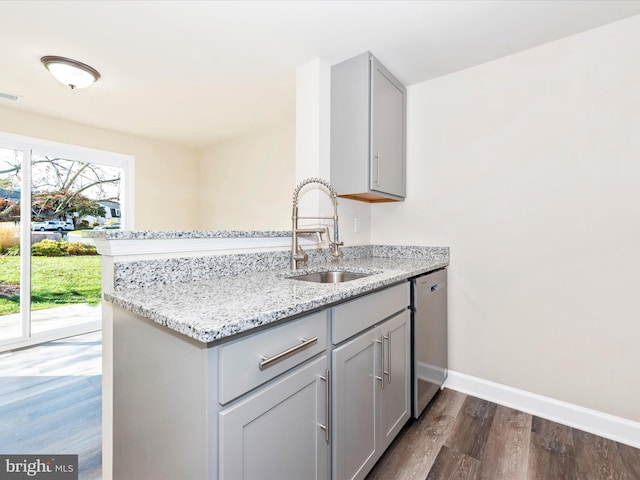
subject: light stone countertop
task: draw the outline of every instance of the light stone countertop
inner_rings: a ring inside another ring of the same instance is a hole
[[[85,238],[116,240],[164,240],[187,239],[219,239],[242,238],[264,238],[287,237],[291,237],[291,231],[247,231],[231,230],[227,231],[223,230],[209,231],[187,230],[122,230],[116,229],[110,230],[84,230],[82,234]]]
[[[445,247],[379,247],[375,256],[346,259],[296,271],[286,270],[269,270],[208,278],[178,283],[125,288],[104,295],[106,300],[124,309],[144,317],[203,343],[219,342],[230,337],[277,321],[309,312],[397,283],[412,277],[445,267],[449,264],[449,250]],[[290,279],[291,274],[303,274],[328,268],[340,270],[357,271],[373,274],[366,277],[338,284],[321,284]]]

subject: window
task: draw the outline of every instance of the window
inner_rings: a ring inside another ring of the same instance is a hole
[[[131,200],[133,157],[4,134],[0,134],[0,351],[101,329],[101,295],[100,260],[90,239],[82,238],[82,229],[131,227],[133,221]],[[117,219],[109,214],[118,211]]]

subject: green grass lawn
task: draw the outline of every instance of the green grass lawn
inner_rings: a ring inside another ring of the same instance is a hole
[[[101,298],[101,263],[100,256],[32,257],[32,273],[31,277],[32,299],[32,311],[70,304],[82,303],[97,304]],[[9,284],[19,284],[20,257],[0,256],[0,283]],[[0,295],[0,315],[4,315],[19,312],[19,295],[5,297]]]

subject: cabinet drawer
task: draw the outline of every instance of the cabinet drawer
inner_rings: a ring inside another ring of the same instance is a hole
[[[220,347],[219,352],[219,403],[225,404],[241,395],[292,368],[326,349],[327,340],[326,335],[328,309],[283,325],[271,328]]]
[[[218,414],[219,422],[218,458],[219,480],[260,479],[328,479],[329,447],[322,425],[327,425],[329,410],[326,402],[329,387],[326,383],[327,355],[322,355],[289,373],[285,374],[224,409]]]
[[[397,285],[333,307],[332,318],[332,343],[337,344],[400,311],[409,307],[410,303],[409,281]]]

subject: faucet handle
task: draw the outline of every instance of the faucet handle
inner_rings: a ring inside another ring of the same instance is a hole
[[[345,242],[341,241],[337,241],[339,242],[330,242],[331,255],[334,257],[338,257],[342,255],[343,253],[340,249],[339,247],[343,246]]]
[[[308,261],[308,254],[300,247],[298,247],[298,249],[296,253],[292,255],[293,259],[297,262],[301,262],[305,266]]]

